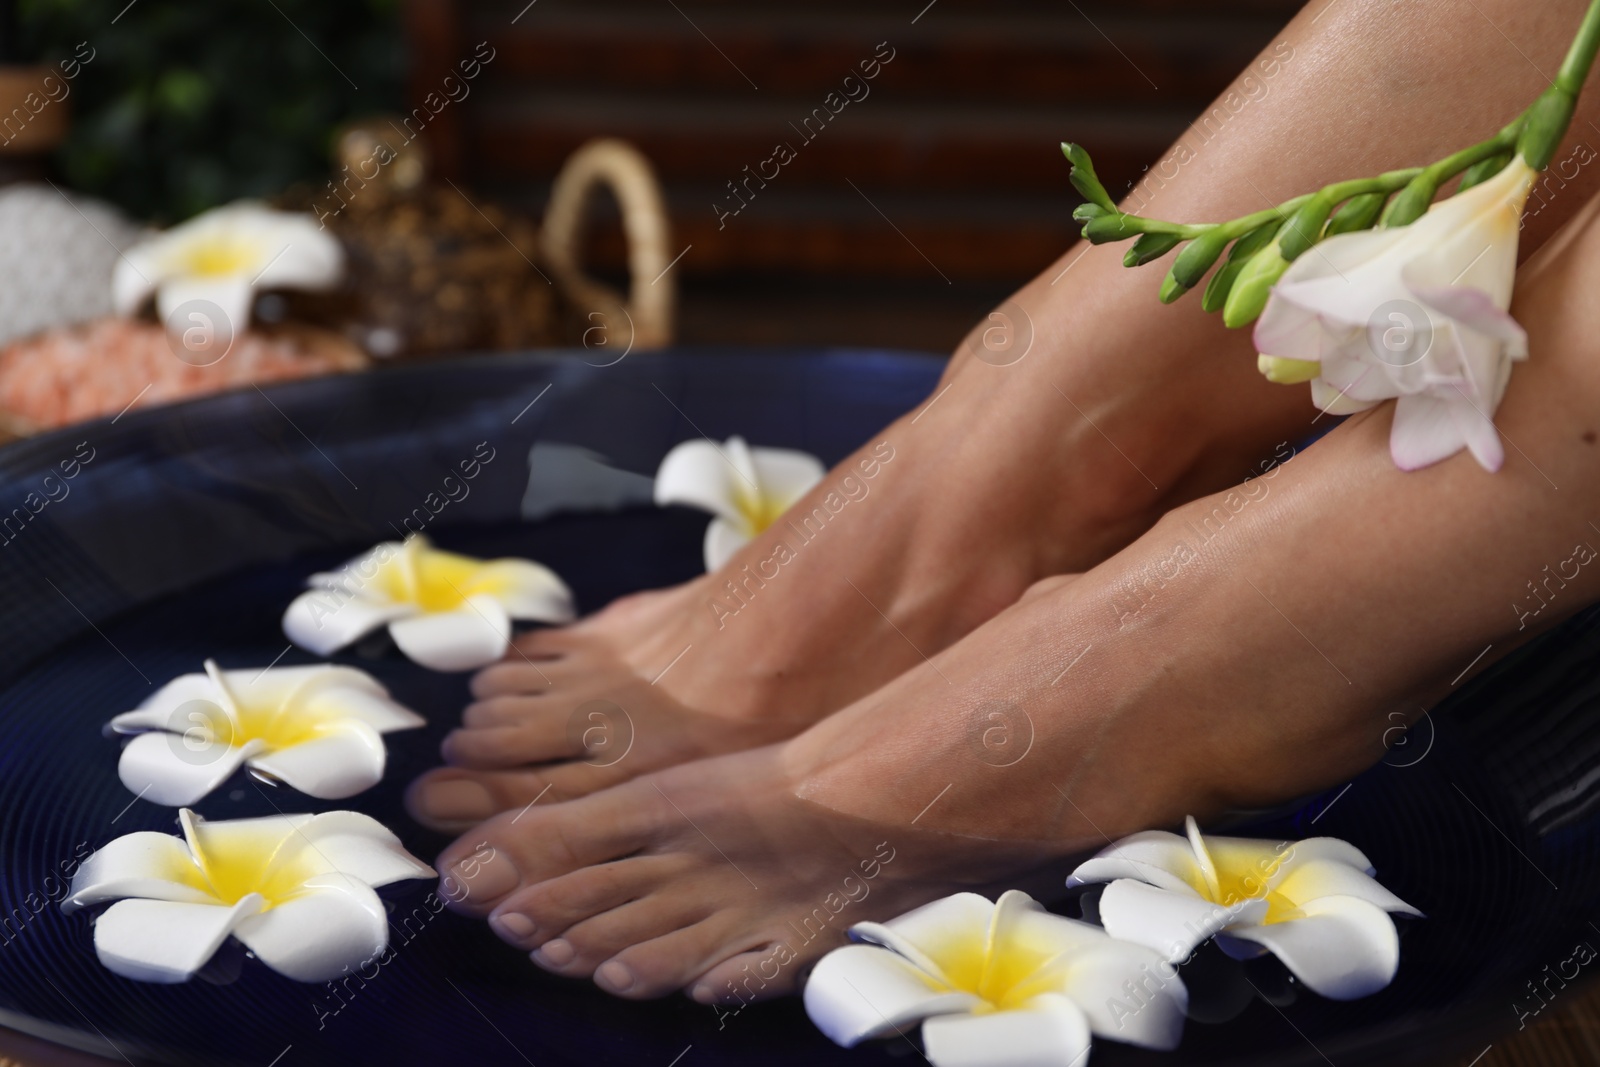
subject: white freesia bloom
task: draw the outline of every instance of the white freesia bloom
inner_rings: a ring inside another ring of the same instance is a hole
[[[1467,447],[1486,470],[1498,470],[1505,454],[1492,420],[1504,393],[1513,361],[1527,358],[1526,334],[1508,313],[1516,267],[1520,214],[1536,175],[1518,156],[1494,178],[1438,203],[1410,226],[1337,235],[1302,253],[1275,287],[1253,335],[1263,373],[1277,382],[1311,381],[1314,404],[1330,414],[1349,414],[1397,397],[1390,442],[1393,461],[1405,471],[1425,467]]]
[[[283,617],[283,631],[294,644],[325,656],[385,624],[401,652],[417,663],[438,671],[462,671],[492,663],[507,654],[514,620],[563,623],[574,618],[573,594],[555,573],[538,563],[517,559],[482,560],[433,549],[424,537],[416,534],[402,542],[386,542],[346,563],[339,571],[316,574],[309,579],[310,590],[294,600]]]
[[[203,213],[132,248],[119,259],[113,278],[113,303],[119,314],[130,315],[155,291],[160,319],[167,323],[174,309],[191,300],[202,299],[216,304],[226,317],[229,335],[236,335],[248,327],[254,291],[258,289],[286,288],[325,290],[337,284],[344,271],[343,247],[308,214],[276,211],[258,202],[242,201]]]
[[[1160,831],[1138,833],[1119,841],[1078,867],[1068,885],[1109,881],[1099,904],[1101,922],[1112,936],[1152,947],[1174,963],[1186,959],[1197,946],[1215,936],[1221,949],[1238,959],[1271,952],[1312,991],[1332,999],[1347,1000],[1369,995],[1390,984],[1398,968],[1399,941],[1390,913],[1422,914],[1375,881],[1367,856],[1345,841],[1327,837],[1285,842],[1201,835],[1193,818],[1187,819],[1187,837]]]
[[[184,675],[166,684],[136,710],[115,717],[110,724],[116,732],[138,734],[123,748],[118,775],[128,788],[151,802],[179,807],[194,804],[224,782],[242,765],[320,799],[337,799],[357,794],[380,781],[387,761],[382,734],[426,725],[424,719],[393,701],[384,687],[361,670],[327,665],[224,671],[208,659],[204,673]]]
[[[737,435],[720,445],[708,440],[685,441],[674,447],[664,458],[655,477],[655,502],[660,506],[680,504],[708,511],[715,515],[706,532],[703,549],[707,571],[718,569],[742,546],[773,524],[783,513],[822,480],[826,470],[818,458],[798,450],[751,448]]]
[[[409,854],[392,833],[368,816],[349,811],[210,822],[183,808],[178,814],[184,837],[142,831],[115,839],[89,857],[76,874],[62,910],[67,911],[116,900],[94,923],[94,942],[100,962],[115,973],[135,980],[168,983],[185,981],[202,968],[230,935],[238,938],[264,963],[292,979],[313,983],[335,978],[385,951],[389,920],[375,888],[401,880],[434,877],[435,871]]]
[[[1188,993],[1173,969],[1156,951],[1114,939],[1098,927],[1048,913],[1025,893],[1008,890],[995,903],[970,892],[944,898],[884,924],[860,923],[851,928],[852,939],[867,942],[832,951],[817,964],[804,989],[804,1003],[811,1020],[835,1043],[848,1047],[870,1038],[889,1035],[920,1020],[927,1059],[936,1067],[1065,1067],[1082,1063],[1093,1035],[1154,1049],[1174,1049],[1181,1038]]]

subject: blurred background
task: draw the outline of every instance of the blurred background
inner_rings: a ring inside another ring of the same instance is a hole
[[[538,220],[561,162],[587,139],[614,134],[635,144],[654,166],[665,196],[680,291],[676,339],[682,342],[862,343],[948,351],[983,313],[1059,255],[1074,237],[1072,193],[1058,143],[1068,137],[1090,145],[1107,187],[1122,191],[1256,54],[1300,5],[1287,0],[538,0],[24,0],[5,6],[4,58],[15,64],[60,61],[85,42],[97,53],[71,85],[70,126],[44,162],[54,181],[117,205],[135,219],[167,225],[240,196],[276,196],[295,184],[327,182],[335,128],[363,115],[402,115],[444,97],[447,76],[466,86],[421,128],[437,176]],[[596,273],[621,283],[626,267],[625,238],[611,198],[596,197],[584,254]],[[471,82],[459,82],[461,61],[492,55]],[[794,157],[779,165],[773,151],[786,143]],[[877,60],[877,77],[863,79],[862,62]]]

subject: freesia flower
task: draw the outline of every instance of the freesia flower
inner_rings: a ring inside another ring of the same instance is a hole
[[[564,623],[574,618],[572,593],[559,577],[541,564],[519,559],[482,560],[433,549],[425,538],[416,534],[401,542],[386,542],[350,561],[337,571],[312,575],[308,582],[312,589],[293,601],[283,617],[283,631],[294,644],[325,656],[385,624],[399,649],[413,661],[438,671],[460,671],[485,665],[504,657],[509,646],[513,620]]]
[[[260,960],[291,979],[314,983],[334,978],[385,951],[389,926],[385,906],[373,889],[401,880],[434,877],[435,871],[409,854],[392,833],[368,816],[348,811],[209,822],[185,808],[178,813],[183,836],[141,831],[115,839],[89,857],[75,875],[64,912],[116,900],[94,923],[94,944],[101,963],[115,973],[136,980],[166,983],[184,982],[204,966],[230,935],[238,938]]]
[[[1390,442],[1393,461],[1405,471],[1424,467],[1467,448],[1488,471],[1500,468],[1504,450],[1492,421],[1508,382],[1512,362],[1527,358],[1526,334],[1508,313],[1516,265],[1520,214],[1536,175],[1519,156],[1491,179],[1440,202],[1409,226],[1336,235],[1299,256],[1275,287],[1253,334],[1263,373],[1277,382],[1311,381],[1314,404],[1330,414],[1349,414],[1397,397]]]
[[[379,782],[387,755],[381,734],[424,726],[426,720],[393,701],[384,687],[361,670],[325,665],[225,672],[208,659],[203,674],[184,675],[164,685],[138,709],[115,717],[110,726],[118,732],[138,734],[124,748],[119,765],[120,780],[131,790],[154,803],[178,806],[193,804],[227,780],[241,765],[318,798],[331,799],[349,797]]]
[[[1240,959],[1271,952],[1304,984],[1320,995],[1341,1001],[1366,996],[1390,984],[1398,968],[1399,941],[1390,913],[1421,914],[1376,881],[1367,857],[1347,842],[1329,837],[1283,842],[1202,835],[1192,817],[1188,819],[1186,837],[1159,831],[1139,833],[1117,842],[1077,868],[1068,885],[1109,881],[1099,904],[1101,922],[1112,936],[1151,947],[1176,964],[1213,935],[1226,953]]]
[[[655,502],[659,505],[681,504],[710,512],[715,516],[706,531],[703,548],[706,570],[715,570],[733,556],[738,549],[766,529],[822,479],[826,470],[817,458],[801,451],[750,447],[737,435],[720,445],[706,439],[681,442],[664,457],[655,477]]]
[[[927,1059],[936,1067],[1065,1067],[1082,1062],[1093,1035],[1154,1049],[1174,1049],[1181,1037],[1188,992],[1160,953],[1115,939],[1096,926],[1048,913],[1025,893],[1009,890],[995,902],[964,892],[934,902],[886,923],[862,923],[851,927],[851,938],[862,943],[832,951],[817,964],[804,989],[804,1003],[811,1020],[833,1041],[848,1048],[865,1039],[892,1034],[920,1020]]]
[[[277,211],[255,201],[241,201],[203,213],[132,248],[119,259],[113,278],[113,304],[120,315],[132,314],[154,290],[160,319],[168,323],[173,311],[190,300],[208,300],[222,310],[230,336],[248,327],[254,291],[258,289],[286,288],[324,290],[333,287],[343,275],[344,257],[340,243],[308,214]]]

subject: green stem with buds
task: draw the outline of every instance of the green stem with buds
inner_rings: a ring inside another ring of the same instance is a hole
[[[1490,178],[1518,155],[1535,171],[1546,169],[1573,119],[1577,99],[1600,50],[1600,0],[1592,0],[1554,82],[1531,106],[1494,136],[1430,164],[1332,184],[1249,215],[1220,223],[1178,223],[1121,212],[1097,178],[1087,152],[1075,144],[1061,146],[1072,165],[1071,182],[1088,201],[1073,212],[1084,223],[1083,237],[1097,244],[1137,238],[1123,262],[1132,267],[1156,260],[1184,243],[1161,288],[1161,301],[1170,303],[1196,284],[1233,244],[1227,259],[1207,287],[1204,302],[1208,310],[1222,310],[1228,326],[1252,322],[1264,305],[1268,291],[1294,259],[1328,236],[1362,230],[1376,224],[1391,228],[1410,224],[1427,211],[1442,186],[1460,175],[1458,192]]]

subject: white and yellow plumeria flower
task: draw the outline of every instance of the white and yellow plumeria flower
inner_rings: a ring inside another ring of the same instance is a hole
[[[344,255],[339,241],[308,214],[276,211],[258,202],[243,201],[207,211],[132,248],[119,259],[113,278],[113,303],[119,314],[131,314],[155,291],[160,320],[170,322],[173,311],[191,300],[207,300],[223,312],[230,337],[248,327],[254,292],[259,289],[286,288],[324,290],[337,285],[344,272]]]
[[[556,574],[538,563],[517,559],[482,560],[433,549],[424,537],[416,534],[402,542],[386,542],[346,563],[339,571],[312,575],[308,582],[312,589],[294,600],[283,617],[283,631],[296,645],[325,656],[385,624],[400,650],[415,662],[435,670],[456,671],[481,667],[506,655],[514,620],[564,624],[574,617],[572,593]]]
[[[94,923],[94,942],[100,962],[115,973],[135,980],[168,983],[185,981],[202,968],[230,935],[238,938],[264,963],[292,979],[313,983],[335,978],[380,954],[387,946],[388,921],[385,906],[373,888],[403,880],[434,877],[435,871],[409,854],[392,833],[368,816],[349,811],[210,822],[183,808],[178,814],[184,837],[142,831],[115,839],[89,857],[76,874],[62,910],[67,911],[116,900]]]
[[[1397,397],[1390,442],[1393,461],[1405,471],[1426,467],[1467,447],[1486,470],[1498,470],[1504,451],[1492,420],[1505,391],[1513,361],[1527,358],[1526,334],[1507,312],[1512,294],[1522,209],[1537,174],[1518,157],[1492,179],[1438,203],[1409,226],[1336,235],[1298,257],[1274,288],[1253,334],[1262,372],[1282,384],[1310,380],[1314,404],[1330,414],[1349,414]]]
[[[810,1019],[831,1039],[846,1048],[869,1038],[891,1035],[920,1019],[927,1059],[936,1067],[1065,1067],[1082,1063],[1092,1035],[1155,1049],[1173,1049],[1181,1039],[1188,994],[1181,980],[1158,952],[1114,939],[1098,927],[1048,913],[1025,893],[1009,890],[996,902],[965,892],[932,903],[884,924],[862,923],[851,927],[851,938],[865,942],[833,951],[819,962],[807,982],[803,999]]]
[[[1344,1000],[1367,996],[1390,984],[1398,968],[1399,938],[1389,913],[1422,914],[1377,882],[1367,857],[1348,842],[1328,837],[1285,842],[1203,835],[1190,817],[1186,837],[1159,831],[1133,834],[1078,867],[1068,885],[1109,881],[1099,904],[1100,918],[1110,935],[1157,949],[1174,963],[1186,959],[1197,946],[1216,935],[1220,948],[1237,959],[1272,953],[1311,990],[1328,998]]]
[[[822,480],[826,470],[816,457],[796,450],[751,448],[737,435],[720,445],[708,440],[685,441],[674,447],[663,459],[656,476],[654,495],[657,505],[680,504],[709,511],[715,516],[707,529],[703,547],[706,570],[716,570],[742,546],[774,523],[783,513]]]
[[[124,748],[118,768],[122,783],[148,801],[174,806],[194,804],[228,779],[242,765],[317,798],[336,799],[357,794],[380,781],[387,761],[383,733],[423,726],[426,720],[392,700],[383,686],[361,670],[327,665],[224,671],[208,659],[204,673],[184,675],[164,685],[138,709],[115,717],[110,726],[119,733],[138,733]]]

